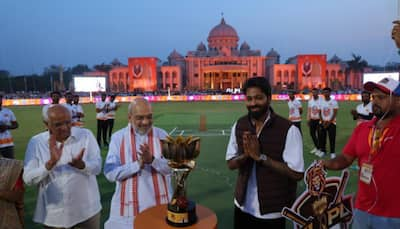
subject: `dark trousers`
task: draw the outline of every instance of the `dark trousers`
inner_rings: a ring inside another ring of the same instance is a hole
[[[14,151],[14,146],[10,146],[6,147],[0,148],[0,157],[4,157],[6,158],[13,159],[15,158]]]
[[[319,120],[315,120],[311,119],[309,122],[309,132],[315,147],[315,148],[319,149],[319,142],[318,138],[319,128]]]
[[[335,153],[335,149],[336,133],[336,125],[331,123],[328,127],[324,128],[323,126],[320,127],[320,131],[319,135],[320,139],[319,138],[320,146],[320,150],[324,152],[328,152],[326,150],[326,138],[328,133],[330,148],[330,152],[331,154]]]
[[[284,229],[285,227],[285,218],[282,217],[277,219],[260,219],[253,216],[242,211],[238,208],[235,205],[234,216],[234,229],[269,229],[267,228],[276,229]]]
[[[299,129],[300,133],[302,133],[301,126],[301,122],[292,122],[293,126],[294,125]]]
[[[107,120],[99,120],[98,118],[97,123],[97,141],[100,147],[101,145],[101,140],[103,140],[103,144],[106,145],[108,145],[107,138]]]
[[[114,119],[107,119],[108,133],[109,142],[111,139],[111,137],[113,129],[114,123]]]

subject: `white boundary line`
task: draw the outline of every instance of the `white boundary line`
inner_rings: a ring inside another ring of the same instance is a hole
[[[172,135],[175,131],[177,128],[176,126],[169,134],[170,135]]]
[[[182,129],[184,130],[178,129],[176,126],[169,134],[169,135],[174,136],[184,136],[184,134],[188,135],[199,136],[225,136],[230,135],[230,130],[228,129],[214,129],[203,132],[191,129]]]

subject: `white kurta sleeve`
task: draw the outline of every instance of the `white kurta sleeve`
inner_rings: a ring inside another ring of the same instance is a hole
[[[303,146],[302,140],[302,136],[299,130],[296,126],[292,125],[289,129],[286,137],[286,141],[284,150],[283,155],[283,159],[287,164],[289,168],[297,172],[304,172]]]
[[[232,126],[231,133],[229,141],[227,148],[226,154],[226,158],[224,158],[228,161],[233,158],[237,156],[238,156],[237,149],[238,149],[238,145],[237,145],[235,132],[236,128],[236,123]]]
[[[168,160],[164,158],[154,158],[153,162],[152,162],[151,166],[160,173],[164,175],[167,175],[171,173],[171,170],[169,166],[168,165]]]
[[[119,181],[123,180],[132,176],[140,171],[140,165],[137,161],[128,163],[122,165],[120,157],[120,149],[121,139],[114,136],[117,135],[112,135],[111,141],[109,146],[109,150],[105,161],[104,170],[104,174],[107,179],[111,182]]]
[[[97,175],[101,173],[102,159],[100,153],[100,149],[95,138],[94,137],[91,131],[87,130],[86,129],[85,138],[86,136],[85,149],[83,160],[85,163],[85,168],[81,170],[77,170],[80,171],[88,175]]]
[[[25,155],[24,166],[23,178],[24,182],[28,185],[35,185],[39,183],[48,176],[50,172],[46,169],[45,164],[45,163],[41,161],[39,156],[40,152],[39,151],[38,142],[33,138],[29,141]]]

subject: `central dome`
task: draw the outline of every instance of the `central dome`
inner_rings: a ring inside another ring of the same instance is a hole
[[[208,40],[214,38],[220,38],[224,37],[237,38],[238,40],[238,36],[236,30],[231,26],[227,24],[226,23],[224,19],[225,18],[222,18],[220,23],[211,30],[208,37]]]
[[[208,42],[208,46],[210,50],[217,50],[221,51],[224,47],[229,50],[236,50],[238,45],[237,43],[239,39],[236,30],[225,22],[224,18],[222,18],[220,24],[219,24],[213,28],[210,32],[207,40]]]

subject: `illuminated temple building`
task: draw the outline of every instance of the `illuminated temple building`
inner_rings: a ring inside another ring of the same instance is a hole
[[[109,74],[108,82],[110,91],[115,92],[173,91],[195,90],[208,91],[224,91],[235,88],[241,88],[244,81],[248,78],[256,76],[263,76],[268,78],[275,91],[290,89],[300,90],[309,89],[314,87],[321,88],[328,86],[334,89],[338,89],[344,86],[350,86],[354,88],[361,88],[361,75],[350,73],[345,77],[346,64],[335,55],[328,60],[326,54],[300,54],[288,59],[285,64],[280,64],[280,54],[272,48],[264,57],[259,50],[253,50],[246,41],[239,43],[239,36],[235,29],[222,18],[219,24],[212,28],[207,37],[207,45],[202,42],[199,43],[194,51],[188,51],[185,57],[174,49],[170,54],[167,61],[163,63],[156,57],[128,57],[128,65],[114,64]]]

